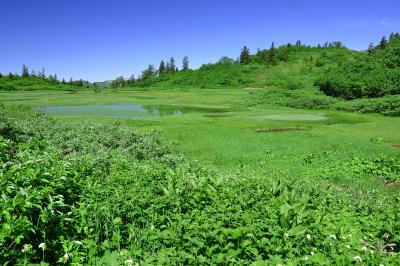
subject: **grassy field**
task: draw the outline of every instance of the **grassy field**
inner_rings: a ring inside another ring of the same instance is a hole
[[[400,118],[373,114],[349,113],[331,110],[302,110],[270,104],[254,104],[251,100],[255,92],[262,93],[267,89],[154,89],[139,89],[64,91],[29,91],[1,92],[0,100],[0,162],[2,166],[2,208],[0,240],[0,263],[21,264],[47,262],[51,264],[128,265],[208,265],[212,264],[253,265],[346,265],[365,262],[369,265],[395,265],[399,263],[398,250],[400,245],[398,203],[400,160]],[[38,114],[33,109],[52,107],[47,110],[54,119]],[[161,141],[153,129],[160,132]]]
[[[371,159],[381,156],[396,157],[400,152],[395,146],[400,142],[400,118],[393,118],[376,115],[357,114],[328,110],[300,110],[264,104],[265,105],[248,106],[244,104],[255,89],[191,89],[135,90],[124,89],[120,90],[105,90],[96,93],[91,90],[74,93],[55,91],[1,93],[1,102],[6,103],[26,104],[34,107],[45,106],[120,104],[133,104],[146,106],[188,106],[220,108],[226,111],[222,113],[194,112],[176,116],[148,117],[124,117],[123,110],[120,117],[96,116],[96,109],[91,115],[82,111],[73,116],[55,115],[57,118],[68,121],[86,119],[105,121],[121,121],[126,125],[145,130],[157,129],[161,131],[164,138],[176,144],[175,147],[193,159],[197,159],[226,173],[235,173],[239,171],[251,171],[257,175],[266,173],[280,175],[295,176],[307,171],[308,165],[304,165],[303,159],[313,154],[320,154],[328,151],[334,153],[329,160],[341,160],[350,156]],[[334,182],[343,182],[346,177],[336,176]],[[284,129],[277,132],[267,132],[272,129]],[[304,130],[290,130],[286,132],[285,128],[294,129],[298,128]],[[326,166],[331,164],[328,160]],[[334,154],[340,149],[340,153]]]

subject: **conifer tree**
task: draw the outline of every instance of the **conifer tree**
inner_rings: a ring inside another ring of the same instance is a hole
[[[269,63],[274,64],[276,64],[276,51],[275,47],[274,42],[272,42],[271,47],[268,53],[268,59]]]
[[[243,64],[249,64],[250,62],[250,52],[248,48],[246,47],[248,46],[244,46],[241,51],[240,56],[240,63]]]
[[[367,49],[368,54],[372,54],[374,52],[375,48],[373,44],[374,43],[370,43]]]
[[[27,66],[25,65],[22,66],[22,71],[21,76],[24,77],[28,77],[29,75],[29,71]]]
[[[189,58],[186,56],[185,56],[182,61],[182,71],[185,71],[189,69]]]
[[[159,66],[159,70],[158,70],[160,74],[161,74],[166,72],[166,68],[165,64],[163,60],[162,59]]]
[[[167,67],[167,72],[168,72],[172,73],[176,71],[175,61],[174,57],[171,57],[169,61],[168,68]]]
[[[387,45],[387,41],[385,36],[383,36],[380,42],[379,46],[380,47],[378,48],[385,49]]]

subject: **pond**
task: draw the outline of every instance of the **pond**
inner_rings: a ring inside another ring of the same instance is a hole
[[[126,104],[122,105],[88,105],[66,106],[41,106],[36,108],[50,115],[59,116],[96,116],[119,117],[149,117],[172,116],[177,116],[188,113],[222,113],[227,111],[220,108],[214,108],[190,106],[164,105],[139,105]]]

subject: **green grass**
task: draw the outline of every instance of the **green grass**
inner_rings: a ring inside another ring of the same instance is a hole
[[[243,104],[250,96],[251,89],[214,90],[210,89],[131,90],[110,91],[104,90],[100,94],[89,90],[73,94],[62,92],[30,92],[2,93],[2,101],[6,103],[23,103],[33,106],[66,105],[118,104],[163,105],[178,105],[226,108],[229,112],[225,113],[209,114],[200,112],[185,114],[177,117],[171,116],[148,118],[125,118],[117,119],[109,117],[101,117],[91,116],[82,111],[81,116],[58,116],[62,120],[93,119],[104,121],[123,121],[124,124],[144,130],[158,129],[167,140],[177,143],[176,148],[180,149],[191,158],[199,160],[226,172],[234,172],[241,167],[245,166],[258,174],[267,172],[271,170],[285,168],[293,158],[298,161],[300,169],[286,169],[288,176],[305,167],[301,163],[302,158],[312,153],[317,153],[333,147],[346,146],[350,153],[356,156],[374,157],[383,154],[390,156],[398,155],[399,150],[384,143],[400,143],[400,137],[395,133],[400,131],[399,119],[383,117],[379,115],[365,115],[348,113],[329,110],[318,110],[310,111],[265,105],[249,107]],[[257,128],[280,128],[283,127],[303,127],[310,130],[299,132],[278,132],[258,134],[253,131]],[[278,160],[268,163],[265,167],[265,153],[272,151],[277,156],[291,154],[287,161]],[[383,138],[383,143],[379,145],[371,143],[370,139],[376,137]]]
[[[145,265],[224,264],[266,265],[333,264],[346,265],[354,263],[357,256],[373,265],[398,265],[399,225],[397,202],[398,197],[400,149],[391,145],[400,142],[400,118],[379,115],[349,113],[331,110],[301,110],[269,104],[247,105],[256,89],[176,89],[104,90],[100,93],[89,90],[72,93],[59,91],[17,92],[1,92],[0,98],[5,107],[0,108],[0,161],[3,171],[1,180],[3,217],[0,221],[3,230],[0,234],[0,262],[21,263],[86,263],[94,265],[137,263]],[[130,118],[100,117],[86,113],[70,116],[54,114],[55,121],[16,104],[25,104],[29,106],[119,104],[190,106],[227,109],[225,113],[193,112],[177,116]],[[279,129],[284,128],[302,128],[306,131],[255,132],[257,128]],[[153,129],[160,131],[161,138],[172,144],[172,151],[153,133]],[[39,243],[46,243],[47,250],[38,249]]]

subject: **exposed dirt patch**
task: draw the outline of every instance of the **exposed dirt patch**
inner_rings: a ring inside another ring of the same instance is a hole
[[[393,143],[391,144],[390,145],[397,148],[400,148],[400,143]]]
[[[258,128],[254,129],[255,132],[260,133],[268,133],[277,132],[294,131],[308,131],[309,129],[297,127],[287,127],[285,128]]]

